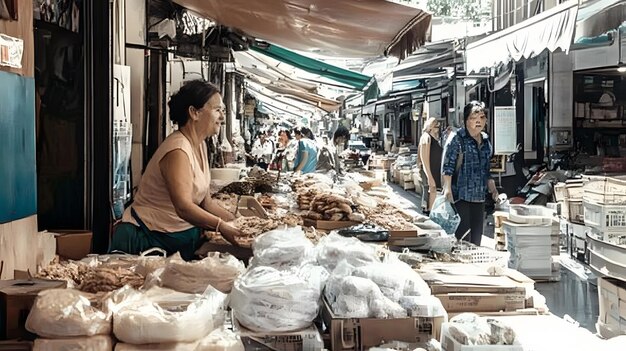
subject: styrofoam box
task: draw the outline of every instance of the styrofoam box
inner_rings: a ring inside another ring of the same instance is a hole
[[[552,230],[552,225],[527,225],[509,222],[510,221],[504,221],[503,224],[504,232],[508,235],[516,235],[521,236],[525,235],[534,236],[545,236],[550,237]],[[584,238],[584,230],[582,234]]]
[[[510,205],[509,218],[510,222],[533,225],[551,225],[553,216],[555,211],[546,207],[542,206],[532,205]]]

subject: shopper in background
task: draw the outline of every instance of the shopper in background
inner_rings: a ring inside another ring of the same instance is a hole
[[[317,171],[326,171],[335,170],[337,174],[341,174],[341,165],[339,157],[339,153],[344,149],[346,143],[350,138],[349,130],[343,126],[339,126],[333,134],[333,138],[332,142],[322,146],[318,152]]]
[[[299,127],[294,129],[294,133],[295,137],[298,142],[297,154],[294,163],[294,172],[299,172],[305,174],[314,172],[316,169],[318,149],[316,143],[312,138],[313,134],[311,130],[305,127]]]
[[[233,220],[235,216],[212,201],[209,189],[210,175],[206,143],[206,139],[217,134],[224,119],[224,108],[221,95],[217,87],[202,80],[193,80],[185,83],[178,92],[173,95],[168,103],[170,110],[170,119],[178,125],[178,129],[166,138],[151,158],[142,177],[133,203],[124,213],[121,223],[115,227],[109,251],[119,251],[131,254],[137,254],[154,247],[163,248],[169,255],[179,252],[185,260],[193,259],[202,241],[203,231],[209,229],[218,232],[233,245],[238,245],[234,238],[240,234],[239,230],[224,222]]]
[[[435,200],[438,190],[441,189],[441,165],[443,149],[440,143],[439,135],[440,133],[440,124],[435,117],[431,117],[425,123],[423,129],[423,133],[420,139],[418,151],[418,163],[422,189],[422,207],[425,213],[429,213]]]
[[[456,232],[456,237],[461,240],[469,230],[470,235],[464,239],[480,246],[483,232],[485,197],[488,190],[495,202],[499,195],[490,174],[490,160],[492,153],[492,147],[487,134],[483,132],[487,122],[484,104],[476,101],[472,101],[464,107],[464,121],[465,127],[458,130],[450,135],[445,145],[442,169],[444,194],[449,201],[456,204],[456,208],[461,218],[461,222]]]
[[[281,169],[283,171],[292,171],[294,168],[294,164],[296,156],[298,149],[298,142],[294,140],[289,130],[284,129],[279,132],[278,139],[278,146],[277,155],[280,159]]]
[[[269,163],[273,160],[274,154],[274,145],[273,141],[269,138],[266,131],[262,131],[258,133],[257,141],[255,140],[252,150],[251,154],[255,159],[258,166],[263,169],[267,171]]]

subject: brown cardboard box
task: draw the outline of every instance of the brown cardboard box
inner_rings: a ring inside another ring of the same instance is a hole
[[[365,350],[379,345],[386,341],[399,341],[411,343],[422,343],[434,338],[439,340],[441,324],[447,321],[447,316],[433,317],[412,317],[393,319],[359,318],[338,318],[332,311],[328,302],[323,298],[322,317],[325,325],[329,328],[331,349],[336,351],[351,350]]]
[[[445,309],[450,313],[473,312],[494,312],[501,311],[510,312],[525,308],[526,299],[524,295],[514,294],[473,293],[450,293],[448,294],[436,294],[435,296],[440,299]]]
[[[62,257],[69,259],[78,260],[82,259],[88,255],[91,251],[92,238],[93,234],[92,231],[86,230],[56,230],[54,231],[57,241],[57,254]]]
[[[359,224],[358,222],[348,221],[334,221],[320,220],[316,220],[305,218],[303,218],[303,225],[307,227],[313,227],[317,229],[327,230],[331,230],[345,228],[353,226]]]
[[[316,351],[324,349],[324,343],[321,335],[317,327],[313,324],[307,328],[291,332],[254,332],[240,325],[238,321],[233,316],[233,328],[237,334],[241,337],[245,349],[258,350],[297,351]]]
[[[25,337],[29,335],[24,326],[29,312],[38,293],[43,290],[55,288],[66,288],[66,281],[59,281],[36,279],[31,280],[6,280],[0,281],[0,339],[15,339]]]

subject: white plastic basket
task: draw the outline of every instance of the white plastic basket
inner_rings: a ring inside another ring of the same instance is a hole
[[[584,204],[584,221],[586,225],[602,231],[607,230],[613,230],[626,229],[626,205],[602,205],[585,201]]]
[[[598,176],[589,177],[589,181],[583,186],[583,200],[599,204],[610,204],[615,205],[622,204],[626,204],[626,179],[621,178]]]
[[[497,251],[487,247],[477,246],[468,242],[460,242],[453,248],[452,255],[465,263],[480,264],[487,264],[491,266],[499,266],[504,268],[508,267],[508,263],[510,255],[509,251]]]

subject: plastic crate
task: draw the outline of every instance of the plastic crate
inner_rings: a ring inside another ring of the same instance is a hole
[[[560,202],[566,199],[567,198],[566,185],[565,183],[558,183],[553,187],[554,191],[554,197],[556,202]]]
[[[583,200],[589,202],[599,204],[611,204],[615,205],[622,204],[626,204],[626,179],[621,179],[613,177],[595,176],[594,177],[590,177],[583,187]]]
[[[466,263],[497,265],[505,268],[508,267],[508,262],[511,254],[507,251],[498,251],[486,247],[478,246],[468,242],[461,242],[455,246],[452,252],[453,256]]]
[[[626,205],[604,205],[583,201],[584,211],[584,221],[586,225],[592,227],[601,231],[613,229],[626,229]]]
[[[510,205],[509,220],[513,222],[531,225],[548,225],[552,224],[553,217],[554,211],[543,206],[531,205]]]

